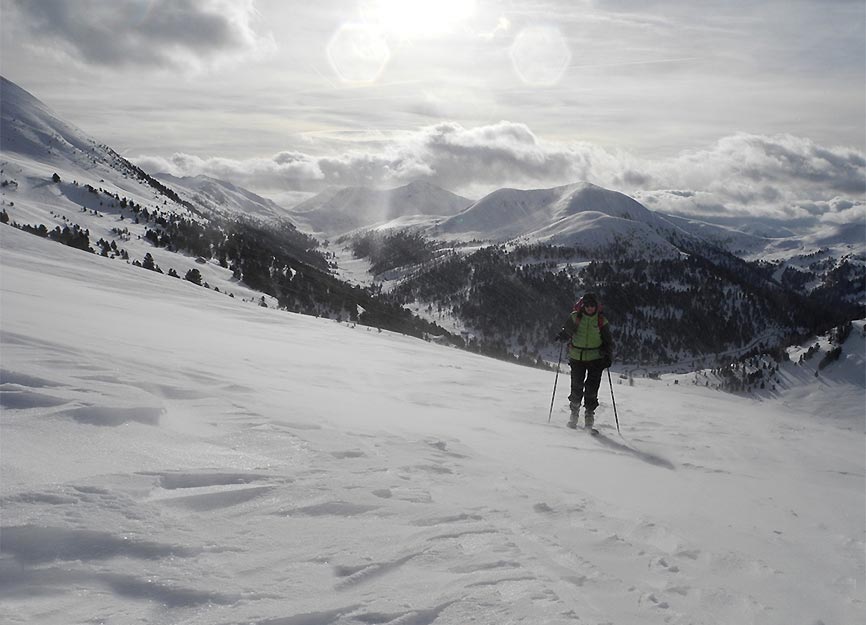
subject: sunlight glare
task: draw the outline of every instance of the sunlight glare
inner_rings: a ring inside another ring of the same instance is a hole
[[[362,12],[369,23],[376,25],[387,33],[406,39],[440,36],[451,32],[461,24],[473,16],[475,12],[475,0],[369,0],[362,4]]]

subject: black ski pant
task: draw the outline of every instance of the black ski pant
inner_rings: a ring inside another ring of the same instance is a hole
[[[599,406],[598,393],[604,368],[602,359],[583,361],[570,360],[571,374],[571,391],[569,398],[572,413],[577,413],[582,402],[587,411],[593,411]]]

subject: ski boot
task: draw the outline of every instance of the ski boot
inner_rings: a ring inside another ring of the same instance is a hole
[[[571,414],[570,419],[567,424],[567,428],[568,427],[576,430],[579,416],[579,405],[574,407],[573,403],[570,407],[571,409]]]
[[[585,427],[590,430],[594,424],[594,411],[590,410],[586,410],[584,415],[585,421]]]
[[[593,434],[597,434],[599,432],[593,427],[594,423],[594,410],[586,410],[584,415],[585,423],[585,430]]]

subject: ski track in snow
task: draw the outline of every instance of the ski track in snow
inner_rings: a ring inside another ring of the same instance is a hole
[[[525,623],[844,623],[863,611],[863,484],[862,427],[839,427],[742,398],[649,382],[616,387],[625,437],[617,436],[610,406],[601,406],[599,438],[565,429],[566,412],[545,424],[551,374],[512,366],[406,338],[250,307],[94,257],[82,257],[92,271],[105,271],[102,286],[87,286],[66,263],[79,252],[36,240],[44,261],[21,251],[35,243],[4,228],[1,396],[2,401],[0,615],[4,623],[151,623],[293,625]],[[64,304],[59,318],[45,308],[45,292]]]

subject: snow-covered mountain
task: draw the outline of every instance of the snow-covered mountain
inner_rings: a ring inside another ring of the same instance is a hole
[[[436,219],[455,215],[473,202],[427,182],[414,182],[397,188],[384,190],[361,187],[331,188],[299,204],[292,209],[293,218],[303,227],[314,233],[327,237],[334,237],[361,228],[370,228],[392,222],[396,224],[427,223]]]
[[[838,224],[828,224],[822,228],[817,228],[808,234],[798,235],[785,228],[763,225],[757,221],[753,224],[741,223],[734,225],[668,214],[663,214],[664,219],[691,234],[714,244],[734,254],[750,260],[785,260],[795,256],[812,254],[820,250],[828,251],[837,257],[866,254],[866,226],[862,223]]]
[[[577,183],[549,189],[533,190],[501,189],[482,198],[464,211],[440,224],[435,230],[443,235],[500,242],[513,241],[578,247],[592,252],[602,250],[614,245],[625,245],[632,254],[660,257],[676,257],[679,252],[671,242],[676,236],[689,239],[689,235],[626,195],[587,183]]]
[[[99,143],[81,130],[61,120],[51,109],[20,87],[4,78],[0,78],[0,170],[2,207],[11,222],[24,226],[79,230],[87,234],[88,246],[95,248],[98,240],[114,242],[115,248],[105,252],[111,257],[140,262],[149,254],[157,267],[174,270],[182,276],[192,269],[198,270],[206,283],[227,287],[240,296],[253,297],[254,291],[232,280],[231,272],[215,263],[197,264],[194,258],[154,246],[145,237],[149,224],[138,216],[145,214],[174,216],[195,221],[201,221],[202,207],[191,204],[126,160],[109,147]]]
[[[2,313],[0,385],[0,620],[7,623],[185,623],[191,625],[466,625],[607,623],[611,625],[859,623],[864,609],[864,368],[863,323],[858,323],[840,358],[814,378],[811,367],[791,379],[797,394],[781,390],[758,401],[712,390],[684,376],[629,380],[613,375],[617,416],[606,389],[596,419],[603,436],[593,437],[564,428],[567,384],[560,378],[553,419],[547,422],[555,373],[516,366],[391,333],[247,305],[192,284],[63,246],[0,224],[0,298]]]
[[[192,177],[178,177],[165,173],[157,173],[154,177],[165,183],[184,197],[188,197],[197,204],[207,208],[212,213],[228,217],[244,216],[267,221],[291,219],[286,209],[275,202],[229,182],[203,175]]]
[[[70,166],[78,168],[91,169],[112,161],[117,156],[111,150],[99,144],[76,127],[62,120],[48,107],[29,93],[4,77],[0,76],[0,131],[0,152],[7,154],[13,153],[25,156],[39,162]]]
[[[694,236],[710,242],[730,252],[744,257],[755,254],[761,254],[777,245],[784,245],[786,240],[792,247],[798,245],[792,238],[782,239],[772,239],[768,237],[747,233],[737,228],[681,216],[666,214],[663,218]]]

